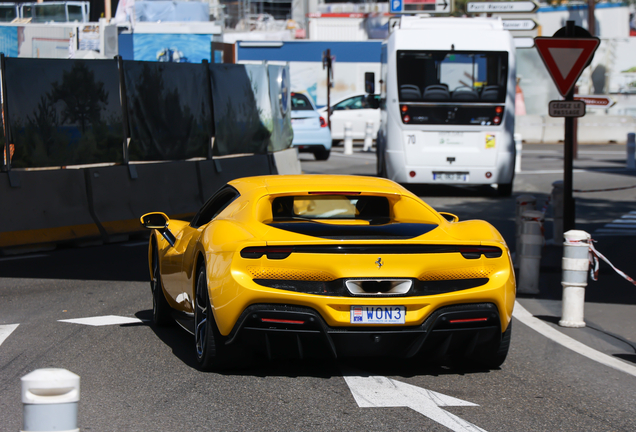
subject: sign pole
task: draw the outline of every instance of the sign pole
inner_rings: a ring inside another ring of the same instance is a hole
[[[574,117],[565,117],[564,153],[564,195],[563,204],[564,208],[563,217],[563,227],[564,233],[575,228],[575,204],[573,196],[573,164],[574,142]],[[566,37],[575,37],[574,21],[567,21],[566,26]],[[574,87],[565,95],[565,101],[574,101]]]

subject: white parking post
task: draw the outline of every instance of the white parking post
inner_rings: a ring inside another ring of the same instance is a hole
[[[352,155],[353,153],[353,146],[352,127],[352,123],[350,122],[345,122],[344,131],[344,154],[348,155]]]
[[[576,328],[585,327],[584,315],[585,288],[587,285],[587,277],[589,266],[589,243],[591,236],[587,232],[578,230],[570,230],[564,234],[564,249],[562,261],[562,284],[563,288],[562,307],[562,317],[558,325],[565,327],[574,327]]]
[[[540,211],[530,210],[522,214],[521,244],[519,262],[519,280],[517,286],[517,292],[524,294],[539,294],[539,278],[541,254],[542,248],[544,244],[543,229],[544,214]]]
[[[22,377],[23,427],[22,432],[37,431],[47,431],[80,432],[77,423],[80,382],[79,376],[65,369],[49,368],[45,369],[38,369]]]
[[[627,158],[626,169],[636,169],[636,162],[635,158],[636,150],[636,133],[627,133]]]
[[[557,246],[563,238],[563,199],[564,193],[563,180],[558,180],[552,183],[553,188],[551,194],[551,198],[553,213],[553,233],[552,242]]]
[[[532,195],[525,194],[519,196],[516,198],[515,219],[515,234],[516,232],[515,241],[515,250],[514,263],[515,267],[519,267],[519,260],[521,245],[521,241],[520,239],[522,223],[521,222],[521,215],[525,212],[529,210],[536,210],[536,203],[537,199]]]
[[[370,120],[366,121],[365,136],[363,150],[365,152],[370,152],[372,147],[373,135],[372,137],[374,123]]]
[[[515,148],[516,152],[515,161],[515,170],[516,174],[521,172],[521,168],[522,146],[522,135],[518,133],[515,133],[514,136]]]

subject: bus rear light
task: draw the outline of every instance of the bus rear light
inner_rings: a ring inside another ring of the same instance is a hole
[[[503,108],[502,106],[498,106],[495,108],[495,112],[498,114],[502,114],[503,112]]]
[[[411,120],[409,115],[404,115],[403,119],[404,123],[409,123],[410,121]]]
[[[495,118],[494,116],[493,123],[495,124],[499,124],[501,120],[502,119],[498,116],[496,116]]]
[[[412,178],[416,176],[416,172],[414,171],[410,171],[409,174],[411,178],[412,176]]]
[[[408,106],[406,105],[402,105],[401,107],[401,111],[404,113],[406,113],[408,110]]]
[[[486,178],[490,179],[492,177],[492,173],[490,172],[486,172],[485,175]]]
[[[321,116],[319,119],[320,123],[320,127],[323,128],[328,126],[328,125],[324,118]]]

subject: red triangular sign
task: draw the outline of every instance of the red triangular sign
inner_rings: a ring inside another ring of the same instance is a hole
[[[555,84],[561,95],[565,97],[571,90],[590,60],[600,43],[599,38],[567,38],[545,37],[537,37],[535,40],[535,45]]]

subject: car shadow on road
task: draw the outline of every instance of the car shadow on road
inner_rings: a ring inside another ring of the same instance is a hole
[[[329,357],[300,359],[286,358],[277,358],[269,360],[264,356],[250,353],[234,357],[232,367],[203,373],[213,373],[231,376],[233,375],[261,377],[279,376],[284,377],[304,377],[323,378],[327,379],[336,376],[395,376],[406,378],[417,376],[465,375],[491,372],[491,370],[472,365],[452,363],[445,364],[416,360],[407,360],[396,358],[358,358],[334,359]],[[151,324],[152,310],[141,310],[134,315],[145,324],[149,326],[159,339],[167,346],[171,348],[172,352],[186,366],[193,369],[198,369],[194,352],[194,337],[180,327],[176,323],[166,327],[158,327]]]

